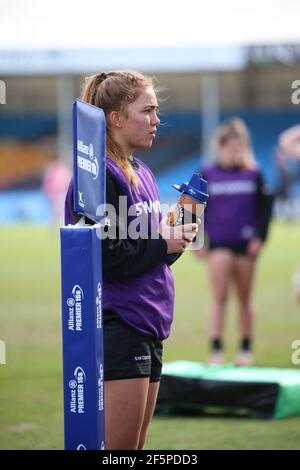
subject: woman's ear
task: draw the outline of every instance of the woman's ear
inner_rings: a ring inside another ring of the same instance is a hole
[[[123,124],[123,118],[120,112],[118,111],[113,111],[109,113],[109,121],[111,125],[112,126],[118,128],[122,128]]]

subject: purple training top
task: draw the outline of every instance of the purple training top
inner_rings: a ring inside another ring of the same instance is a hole
[[[173,319],[174,301],[174,285],[173,274],[167,262],[162,262],[139,276],[114,280],[103,279],[103,309],[112,310],[121,316],[123,320],[142,334],[149,335],[162,340],[168,337]],[[138,190],[129,185],[122,171],[115,162],[107,157],[106,163],[107,169],[118,181],[124,194],[127,198],[127,208],[131,206],[132,215],[128,216],[128,225],[138,217],[140,221],[143,217],[148,218],[149,225],[148,233],[157,229],[158,224],[162,217],[157,186],[153,174],[145,164],[139,160],[135,159],[139,163],[139,168],[135,170],[139,181]],[[72,191],[69,187],[65,207],[65,224],[74,223],[72,215]]]
[[[248,240],[256,234],[257,228],[257,194],[259,170],[244,170],[235,168],[231,169],[225,169],[216,164],[207,167],[201,170],[203,176],[208,182],[208,188],[209,198],[205,214],[205,230],[211,242],[223,242],[231,244],[243,242]]]

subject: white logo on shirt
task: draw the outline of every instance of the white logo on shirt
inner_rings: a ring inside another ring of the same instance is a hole
[[[154,201],[150,200],[151,201],[147,201],[139,202],[135,204],[136,212],[136,216],[140,216],[143,212],[147,214],[152,213],[152,212],[159,213],[161,212],[161,208],[160,201],[158,200]]]
[[[256,185],[254,181],[229,181],[225,182],[223,181],[221,182],[215,182],[209,184],[209,193],[212,195],[223,195],[244,194],[253,194],[256,190]]]

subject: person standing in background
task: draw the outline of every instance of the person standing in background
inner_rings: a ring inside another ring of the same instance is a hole
[[[286,159],[291,158],[295,160],[300,161],[300,123],[287,129],[280,134],[278,140],[278,144],[279,150],[283,155]],[[300,303],[300,262],[298,262],[297,268],[293,278],[294,284],[294,291],[295,297],[298,303]]]
[[[42,190],[46,196],[48,200],[51,207],[51,213],[52,219],[50,222],[50,227],[56,227],[60,226],[63,221],[64,211],[64,202],[65,196],[69,183],[71,176],[71,172],[68,166],[58,160],[53,160],[46,168],[44,172],[42,184]]]
[[[197,253],[202,258],[204,254],[207,261],[208,272],[212,290],[212,297],[209,309],[209,333],[211,345],[211,355],[208,364],[222,364],[224,360],[224,347],[223,338],[224,334],[225,312],[228,296],[231,286],[235,288],[237,297],[239,314],[239,332],[240,340],[239,351],[235,361],[236,366],[250,366],[253,362],[252,346],[253,338],[253,321],[254,315],[252,303],[252,290],[257,258],[266,239],[271,215],[273,198],[268,192],[253,154],[248,130],[242,120],[235,118],[224,123],[217,128],[215,136],[215,149],[216,159],[215,163],[202,169],[203,176],[208,182],[210,196],[205,216],[205,230],[209,246]]]
[[[278,140],[279,149],[286,155],[300,161],[300,123],[287,129],[280,134]]]

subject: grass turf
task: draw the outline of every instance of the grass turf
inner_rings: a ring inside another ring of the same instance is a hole
[[[1,311],[0,330],[0,339],[6,342],[7,365],[0,365],[0,449],[63,449],[63,406],[62,393],[59,242],[58,235],[43,227],[1,227],[0,238],[0,307]],[[255,349],[256,365],[261,366],[296,368],[291,362],[291,343],[296,339],[300,339],[300,307],[295,302],[292,290],[292,277],[299,256],[300,225],[293,223],[275,223],[272,228],[270,239],[259,261],[255,290],[256,319],[255,338]],[[300,449],[300,416],[277,421],[260,421],[248,418],[232,418],[200,417],[169,418],[155,417],[150,428],[147,444],[147,449]],[[209,299],[209,288],[204,265],[187,252],[174,267],[176,283],[176,312],[171,336],[165,343],[164,361],[180,359],[204,361],[208,353],[205,310]],[[228,307],[228,318],[226,330],[227,359],[232,362],[238,341],[235,303],[231,300]]]

